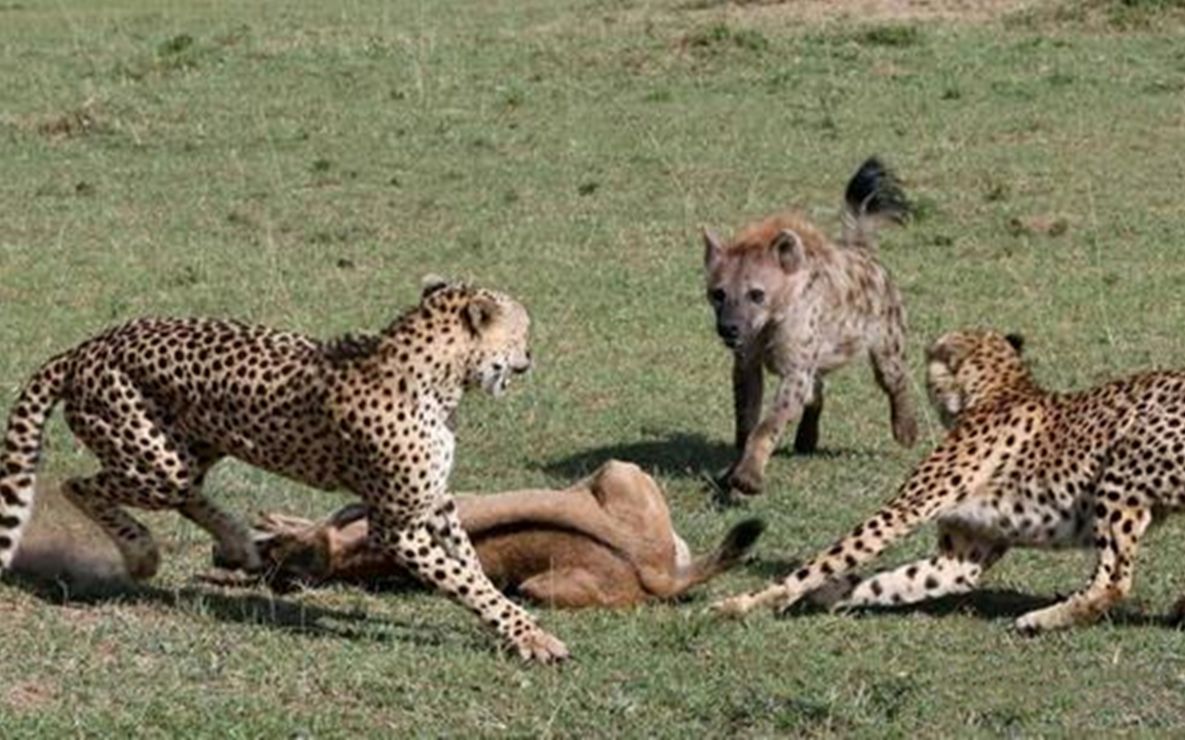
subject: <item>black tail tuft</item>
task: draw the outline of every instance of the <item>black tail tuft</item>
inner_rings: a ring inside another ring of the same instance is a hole
[[[742,521],[729,530],[720,546],[719,551],[722,560],[730,561],[738,559],[746,554],[753,546],[766,529],[766,525],[763,520],[756,518],[750,518]]]
[[[857,217],[868,215],[887,218],[897,223],[905,223],[913,209],[905,194],[897,177],[877,157],[870,157],[860,167],[850,180],[845,191],[845,201]]]

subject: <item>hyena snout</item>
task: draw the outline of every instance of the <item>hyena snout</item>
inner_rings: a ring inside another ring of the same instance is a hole
[[[719,320],[716,325],[716,331],[725,344],[733,348],[739,341],[741,333],[741,328],[739,323],[731,321],[727,321]]]

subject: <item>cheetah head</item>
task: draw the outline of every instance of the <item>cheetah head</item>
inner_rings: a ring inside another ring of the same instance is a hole
[[[944,425],[949,428],[955,424],[960,414],[996,390],[1028,378],[1028,371],[1021,358],[1023,339],[1018,333],[1005,335],[989,330],[965,330],[945,333],[929,347],[926,353],[927,365],[927,392]]]
[[[461,310],[462,321],[472,340],[467,370],[466,386],[479,387],[497,398],[506,391],[512,376],[524,374],[531,368],[532,362],[528,341],[530,320],[527,311],[520,303],[506,295],[492,291],[475,290]]]

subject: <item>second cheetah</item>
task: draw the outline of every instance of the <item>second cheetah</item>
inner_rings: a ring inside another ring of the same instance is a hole
[[[928,349],[928,390],[932,401],[950,429],[945,439],[912,474],[894,500],[779,583],[765,589],[723,600],[714,607],[726,615],[741,615],[762,605],[785,609],[804,596],[833,607],[904,604],[972,590],[982,575],[1012,547],[1079,547],[1092,549],[1098,559],[1089,584],[1056,604],[1021,615],[1014,624],[1023,633],[1033,633],[1093,621],[1129,594],[1138,544],[1155,513],[1185,508],[1185,372],[1147,372],[1076,393],[1054,393],[1039,388],[1021,358],[1021,339],[989,331],[960,331],[944,335]],[[865,578],[851,572],[929,520],[938,520],[938,549],[934,556]]]

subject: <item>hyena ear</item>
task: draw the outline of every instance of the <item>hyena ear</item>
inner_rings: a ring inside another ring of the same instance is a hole
[[[705,227],[702,232],[705,247],[704,256],[704,263],[705,269],[710,270],[720,261],[722,255],[723,247],[718,236],[712,230]]]
[[[421,300],[422,300],[443,289],[449,285],[449,281],[438,275],[432,273],[424,275],[421,279]]]
[[[1023,352],[1025,341],[1024,337],[1018,333],[1010,333],[1005,335],[1005,339],[1019,355]]]
[[[796,271],[801,267],[805,257],[805,251],[801,237],[791,229],[782,229],[775,237],[772,243],[772,249],[781,263],[783,270],[788,273]]]
[[[463,314],[466,325],[475,335],[484,332],[493,322],[501,309],[495,301],[485,296],[475,296],[465,308]]]

